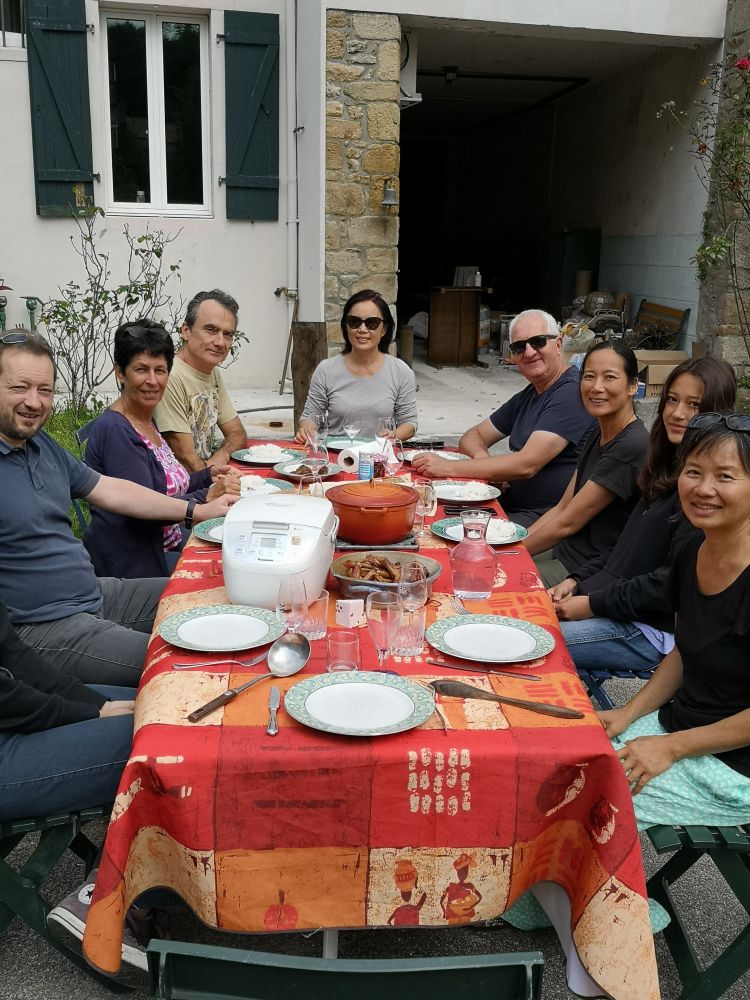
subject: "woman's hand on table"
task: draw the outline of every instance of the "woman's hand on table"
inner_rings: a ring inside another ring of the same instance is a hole
[[[559,620],[570,621],[574,621],[586,619],[593,617],[588,596],[570,596],[556,602],[553,597],[554,610]]]
[[[196,505],[194,510],[193,521],[196,523],[218,517],[224,517],[229,509],[239,498],[239,496],[225,493],[221,496],[211,500],[205,503]]]
[[[577,590],[577,582],[571,578],[566,578],[560,583],[552,587],[548,588],[547,592],[554,605],[566,598],[575,594]]]
[[[629,741],[622,747],[616,750],[617,755],[623,766],[633,795],[637,795],[651,779],[667,770],[677,758],[672,751],[669,736],[642,736]]]
[[[420,475],[428,475],[436,478],[449,477],[455,473],[455,462],[441,457],[429,452],[421,452],[413,457],[412,462],[413,469]]]
[[[214,477],[214,481],[207,491],[207,498],[209,501],[213,500],[226,494],[236,496],[240,496],[240,476],[236,471],[227,466],[227,472]]]
[[[133,714],[135,705],[135,701],[107,701],[101,706],[99,714],[100,718],[110,717],[122,715]]]

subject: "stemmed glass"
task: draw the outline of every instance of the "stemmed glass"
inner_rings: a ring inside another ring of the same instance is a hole
[[[376,425],[376,438],[392,438],[395,436],[396,426],[396,419],[392,416],[379,416]]]
[[[400,611],[398,594],[391,592],[372,592],[367,596],[365,610],[369,634],[376,648],[378,657],[378,667],[382,670],[390,652],[400,621]]]
[[[349,439],[349,446],[352,447],[355,439],[358,435],[362,433],[364,422],[364,416],[361,410],[350,410],[345,415],[343,428],[346,435]]]
[[[309,444],[320,445],[325,445],[328,434],[328,414],[326,410],[317,412],[309,419],[315,429],[309,433],[308,438]]]
[[[417,532],[417,538],[423,538],[426,534],[424,521],[426,516],[431,515],[435,512],[437,501],[434,486],[432,481],[426,478],[416,479],[412,478],[411,487],[418,493],[418,499],[415,511],[419,519],[419,524]]]
[[[320,474],[322,469],[328,464],[329,458],[329,454],[325,445],[319,442],[309,442],[305,449],[304,458],[304,463],[310,469],[312,474]]]
[[[308,612],[308,601],[304,582],[301,578],[289,577],[282,580],[279,587],[276,605],[276,612],[277,618],[281,624],[285,625],[290,633],[297,632],[306,620]]]
[[[403,610],[414,611],[426,604],[428,596],[428,590],[427,571],[425,566],[416,560],[408,560],[401,564],[401,571],[398,583],[398,596]]]
[[[386,471],[388,476],[395,476],[401,469],[404,463],[403,447],[401,441],[395,438],[391,438],[385,442],[384,450]]]

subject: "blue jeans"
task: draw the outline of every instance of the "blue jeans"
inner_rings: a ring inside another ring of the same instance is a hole
[[[26,733],[0,732],[0,821],[22,819],[101,805],[114,800],[121,775],[130,754],[133,730],[133,714],[82,721],[39,732]],[[134,689],[102,686],[95,686],[97,690],[112,700],[133,700],[136,693]]]
[[[640,670],[652,669],[660,663],[664,655],[649,641],[635,624],[615,621],[604,618],[593,618],[576,621],[560,621],[560,627],[566,644],[577,669],[588,671],[597,669],[610,670],[625,668]]]

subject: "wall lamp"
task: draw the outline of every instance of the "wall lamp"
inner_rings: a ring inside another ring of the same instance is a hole
[[[399,200],[395,185],[396,183],[395,178],[386,178],[383,183],[383,197],[380,205],[385,208],[398,207],[399,203]]]

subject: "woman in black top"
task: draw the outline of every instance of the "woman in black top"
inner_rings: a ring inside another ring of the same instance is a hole
[[[592,560],[611,551],[640,495],[636,482],[646,454],[648,434],[643,424],[635,415],[632,402],[637,388],[637,362],[632,350],[616,342],[601,342],[590,348],[584,358],[581,371],[580,392],[586,410],[597,419],[597,425],[583,443],[575,472],[560,502],[534,522],[524,543],[534,557],[538,570],[548,587],[554,585]]]
[[[634,806],[640,829],[657,823],[734,825],[750,822],[750,687],[747,682],[750,659],[750,416],[705,413],[692,418],[680,450],[679,497],[684,515],[704,534],[688,538],[676,554],[667,584],[676,613],[675,648],[667,655],[644,687],[623,707],[598,714],[609,737],[613,739],[635,797]]]
[[[561,631],[577,669],[613,668],[652,669],[673,646],[674,617],[664,594],[671,548],[681,537],[696,530],[681,516],[676,486],[675,458],[689,421],[697,412],[731,410],[735,404],[736,382],[733,369],[724,361],[712,358],[691,359],[674,368],[665,382],[651,431],[648,456],[639,481],[642,495],[610,554],[591,561],[549,591],[561,624]]]

